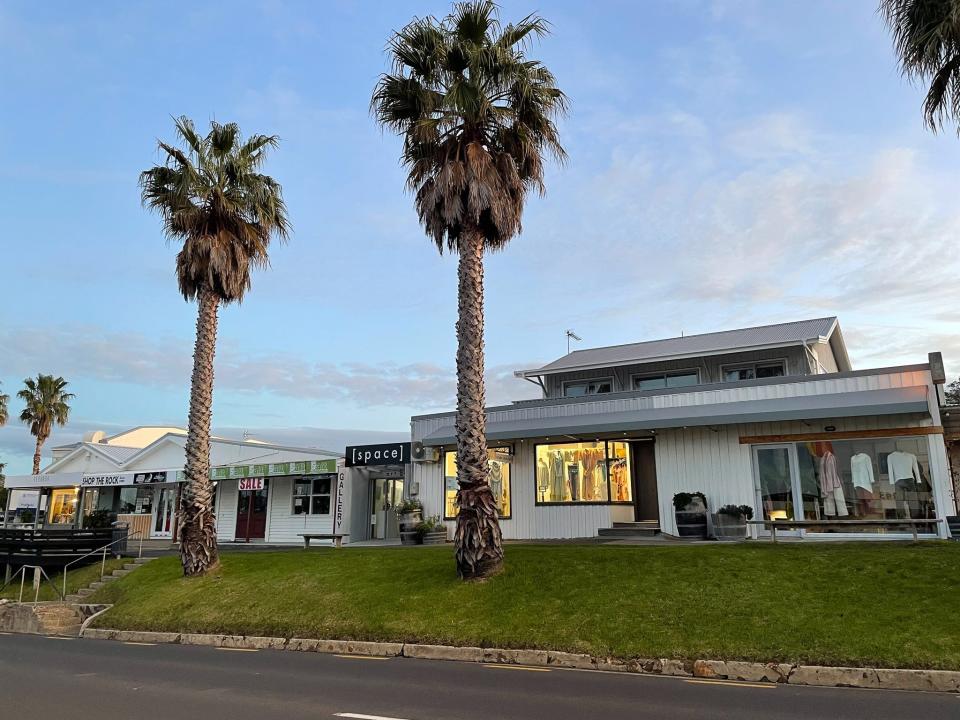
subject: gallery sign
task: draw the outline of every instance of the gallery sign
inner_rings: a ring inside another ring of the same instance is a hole
[[[410,463],[411,442],[358,446],[347,446],[345,464],[348,467],[358,467],[376,465],[389,465],[406,464]]]

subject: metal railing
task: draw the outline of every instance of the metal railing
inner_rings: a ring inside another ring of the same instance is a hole
[[[38,565],[23,565],[13,575],[9,581],[0,586],[0,592],[14,581],[17,575],[21,576],[20,590],[18,602],[22,603],[26,573],[26,569],[33,569],[34,575],[33,586],[35,590],[34,604],[38,601],[40,585],[40,575],[45,578],[58,596],[62,601],[64,597],[43,568]]]
[[[126,543],[131,537],[131,534],[127,533],[122,537],[114,540],[110,543],[94,550],[66,564],[63,568],[63,593],[59,595],[64,602],[66,597],[67,575],[69,567],[89,557],[102,553],[100,581],[105,575],[105,566],[107,554],[107,550],[111,547],[121,542]],[[138,558],[142,558],[143,542],[143,530],[137,530],[132,534],[133,538],[139,536],[139,543]]]

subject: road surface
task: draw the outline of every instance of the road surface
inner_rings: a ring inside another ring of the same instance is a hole
[[[513,719],[580,720],[592,719],[677,720],[729,719],[734,720],[959,720],[960,695],[719,682],[678,678],[418,660],[401,658],[380,659],[279,651],[241,651],[178,645],[147,645],[23,635],[0,635],[0,708],[15,709],[17,717],[81,720],[270,720],[395,718],[405,720],[488,720]]]

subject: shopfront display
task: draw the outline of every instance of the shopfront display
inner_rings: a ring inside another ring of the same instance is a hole
[[[932,520],[929,528],[920,527],[921,532],[934,532],[936,514],[926,438],[914,437],[877,438],[789,443],[754,447],[754,455],[758,486],[758,501],[763,519],[809,520]],[[824,532],[899,533],[907,529],[894,526],[873,527],[825,527],[813,531]]]
[[[541,444],[536,446],[536,504],[621,503],[632,503],[632,487],[630,453],[629,444],[624,442],[598,441],[558,444]]]
[[[71,525],[75,522],[78,502],[78,491],[75,487],[65,489],[55,489],[51,491],[47,520],[48,524],[59,525]]]
[[[511,486],[510,459],[511,455],[510,448],[493,448],[488,451],[488,462],[489,472],[488,479],[498,510],[499,519],[509,519],[511,515]],[[445,494],[444,513],[444,519],[455,520],[458,510],[456,499],[458,487],[456,453],[448,450],[444,455]]]

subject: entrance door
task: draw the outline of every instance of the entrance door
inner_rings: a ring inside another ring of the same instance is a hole
[[[155,503],[152,515],[151,538],[172,539],[173,535],[177,492],[177,486],[161,486],[154,488]]]
[[[655,452],[655,445],[653,441],[631,443],[631,454],[633,458],[633,494],[635,509],[635,522],[652,521],[659,522],[659,512]]]
[[[373,485],[371,519],[372,523],[372,539],[388,539],[399,538],[399,526],[395,508],[403,500],[403,479],[392,479],[378,478],[372,480]]]
[[[810,489],[800,481],[800,475],[797,469],[797,454],[793,445],[764,445],[753,449],[753,459],[755,470],[757,500],[763,520],[808,520],[816,518],[816,503],[810,501]],[[789,532],[777,530],[777,534],[786,534]],[[788,534],[799,535],[799,531],[793,531]]]
[[[265,478],[262,490],[239,490],[238,495],[237,518],[235,534],[235,540],[240,541],[261,540],[265,538],[268,503],[268,482]]]

